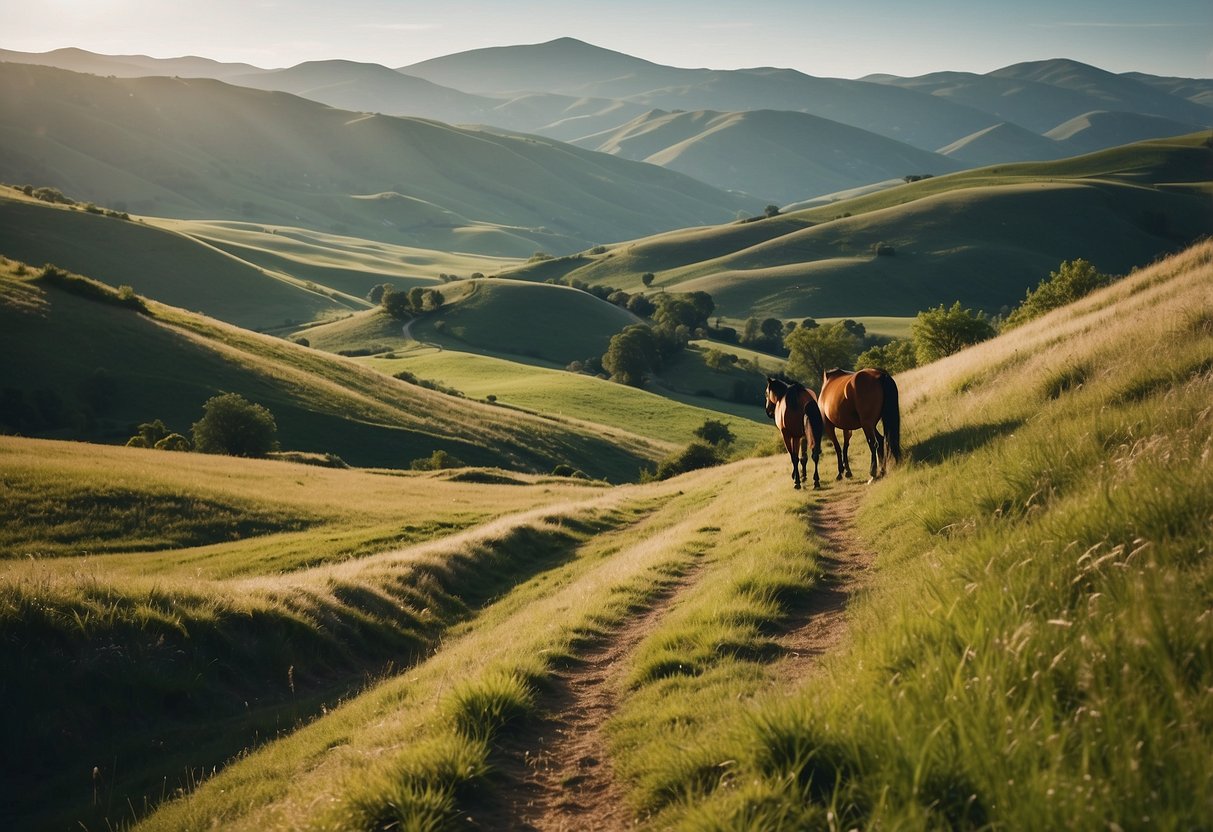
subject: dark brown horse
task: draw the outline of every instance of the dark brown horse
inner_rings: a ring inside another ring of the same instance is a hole
[[[891,453],[895,461],[901,461],[899,403],[897,386],[889,373],[879,369],[865,369],[855,372],[834,369],[824,372],[821,393],[818,400],[824,423],[825,433],[833,445],[838,458],[838,479],[851,476],[849,461],[849,432],[859,430],[864,431],[871,453],[870,481],[886,474],[888,453]],[[835,432],[836,427],[848,433],[841,451]],[[888,439],[877,430],[877,422],[882,422]]]
[[[792,476],[795,488],[800,490],[802,481],[807,481],[807,467],[808,449],[811,448],[814,465],[813,488],[820,488],[818,468],[823,427],[822,417],[814,392],[797,383],[769,377],[765,394],[767,415],[774,419],[792,461]],[[798,453],[800,468],[797,467]]]

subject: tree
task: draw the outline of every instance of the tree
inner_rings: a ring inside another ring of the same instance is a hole
[[[646,272],[641,276],[642,283],[646,288],[650,287],[654,281],[655,277],[654,273],[650,272]]]
[[[627,327],[621,332],[612,337],[607,350],[602,359],[602,365],[613,381],[637,387],[642,386],[646,375],[656,368],[659,360],[656,340],[649,327],[641,324],[636,324]]]
[[[396,290],[386,284],[381,295],[380,304],[385,311],[391,316],[398,319],[404,319],[410,316],[409,294]]]
[[[724,445],[732,442],[735,437],[726,423],[720,420],[706,419],[702,425],[693,431],[695,436],[714,446]]]
[[[966,347],[992,337],[995,333],[994,327],[982,312],[974,312],[961,306],[957,300],[951,308],[939,307],[918,313],[912,325],[912,337],[919,364],[926,364],[952,354]]]
[[[248,457],[261,457],[278,448],[276,438],[277,425],[270,411],[259,404],[251,403],[235,392],[212,397],[203,405],[204,415],[192,428],[194,446],[199,452]]]
[[[768,204],[764,210],[764,216],[767,218],[771,218],[780,214],[780,210],[778,206],[773,204]]]
[[[1054,309],[1067,304],[1113,282],[1112,276],[1098,272],[1091,263],[1083,259],[1063,261],[1056,272],[1050,272],[1050,278],[1041,281],[1035,290],[1029,289],[1023,303],[1010,314],[1005,323],[1005,328],[1012,328]]]
[[[917,359],[913,341],[909,339],[895,339],[886,344],[874,346],[864,351],[857,357],[855,367],[860,368],[869,367],[886,369],[889,373],[896,374],[917,367]]]
[[[395,291],[394,285],[389,283],[384,283],[373,286],[366,296],[370,302],[377,305],[381,304],[385,292],[390,291]]]
[[[790,375],[814,385],[821,381],[825,371],[837,367],[847,367],[853,364],[859,349],[859,341],[842,321],[826,326],[819,326],[812,328],[800,327],[786,337],[784,343],[789,352],[787,370]]]

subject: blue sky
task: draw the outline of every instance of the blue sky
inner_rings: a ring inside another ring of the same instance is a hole
[[[0,48],[37,52],[70,45],[108,54],[147,54],[162,58],[190,54],[269,67],[289,66],[307,60],[339,58],[401,66],[445,54],[488,46],[542,42],[566,35],[660,63],[690,67],[733,68],[755,66],[790,67],[813,75],[855,78],[877,71],[910,76],[943,69],[983,72],[1020,61],[1068,57],[1118,72],[1135,70],[1164,75],[1213,78],[1213,0],[1008,0],[996,3],[979,0],[831,0],[611,0],[605,3],[576,0],[153,0],[0,0]]]

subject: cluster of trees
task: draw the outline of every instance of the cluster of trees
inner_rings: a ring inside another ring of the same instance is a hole
[[[912,324],[911,338],[864,345],[862,326],[850,321],[824,326],[802,326],[785,335],[784,344],[789,354],[788,372],[794,377],[817,380],[830,367],[865,366],[881,367],[895,373],[940,359],[1073,301],[1113,281],[1113,277],[1099,272],[1085,259],[1064,262],[1033,290],[1029,290],[1023,303],[1002,321],[965,307],[958,301],[950,306],[943,305],[919,312]]]
[[[203,417],[192,425],[192,441],[181,434],[172,431],[159,419],[137,425],[137,432],[126,442],[127,446],[176,451],[191,451],[247,457],[262,457],[278,449],[276,421],[268,409],[258,404],[251,403],[237,393],[225,393],[213,397],[203,404]]]
[[[80,381],[68,395],[53,387],[40,387],[32,390],[9,386],[0,389],[0,433],[32,436],[67,429],[83,432],[92,431],[98,419],[110,411],[117,396],[117,382],[107,370],[99,367]]]
[[[130,220],[128,212],[102,208],[90,202],[82,205],[75,200],[63,194],[59,189],[51,187],[37,187],[27,184],[18,189],[24,194],[39,200],[53,204],[60,204],[72,207],[82,206],[87,212],[121,219]]]
[[[693,432],[696,438],[683,449],[661,460],[653,473],[643,475],[641,480],[664,480],[689,471],[721,464],[728,460],[735,437],[727,424],[718,420],[708,419]]]
[[[612,380],[633,386],[642,386],[648,376],[660,369],[664,362],[685,348],[691,339],[706,336],[710,317],[716,306],[709,293],[699,291],[688,293],[661,293],[651,301],[650,323],[631,325],[613,337],[600,361],[601,368]]]
[[[366,296],[369,301],[379,305],[391,316],[398,319],[405,319],[421,314],[437,311],[443,306],[445,299],[441,291],[434,289],[414,287],[405,292],[397,290],[393,284],[385,283],[374,286]]]

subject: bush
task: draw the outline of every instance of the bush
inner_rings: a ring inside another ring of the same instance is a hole
[[[1009,315],[1004,325],[1007,329],[1015,327],[1056,308],[1063,306],[1113,282],[1115,278],[1097,271],[1091,263],[1083,259],[1063,261],[1056,272],[1050,272],[1050,278],[1041,281],[1035,290],[1029,290],[1022,304]]]
[[[466,464],[444,450],[437,449],[428,457],[414,459],[410,464],[411,470],[437,470],[462,467]]]
[[[263,457],[277,448],[275,420],[269,410],[259,404],[251,403],[235,392],[212,397],[203,405],[204,416],[192,426],[194,447],[200,452],[247,457]]]
[[[855,367],[860,368],[870,367],[883,369],[893,374],[904,372],[917,366],[917,357],[913,341],[906,339],[896,339],[886,344],[874,346],[866,350],[857,357]]]
[[[708,419],[693,432],[695,436],[714,446],[719,446],[731,443],[735,437],[726,423],[720,420]]]
[[[888,243],[883,242],[879,242],[873,245],[873,251],[878,256],[895,256],[895,247]]]
[[[192,445],[186,437],[179,433],[171,433],[166,436],[155,443],[154,447],[159,450],[178,451],[188,452],[192,449]]]
[[[912,325],[912,336],[917,359],[921,365],[950,355],[966,347],[991,338],[996,332],[984,313],[964,309],[958,300],[950,309],[942,306],[918,313]]]
[[[663,480],[691,471],[721,464],[724,460],[722,453],[718,447],[702,441],[694,441],[681,451],[674,454],[664,459],[659,463],[653,478]]]

